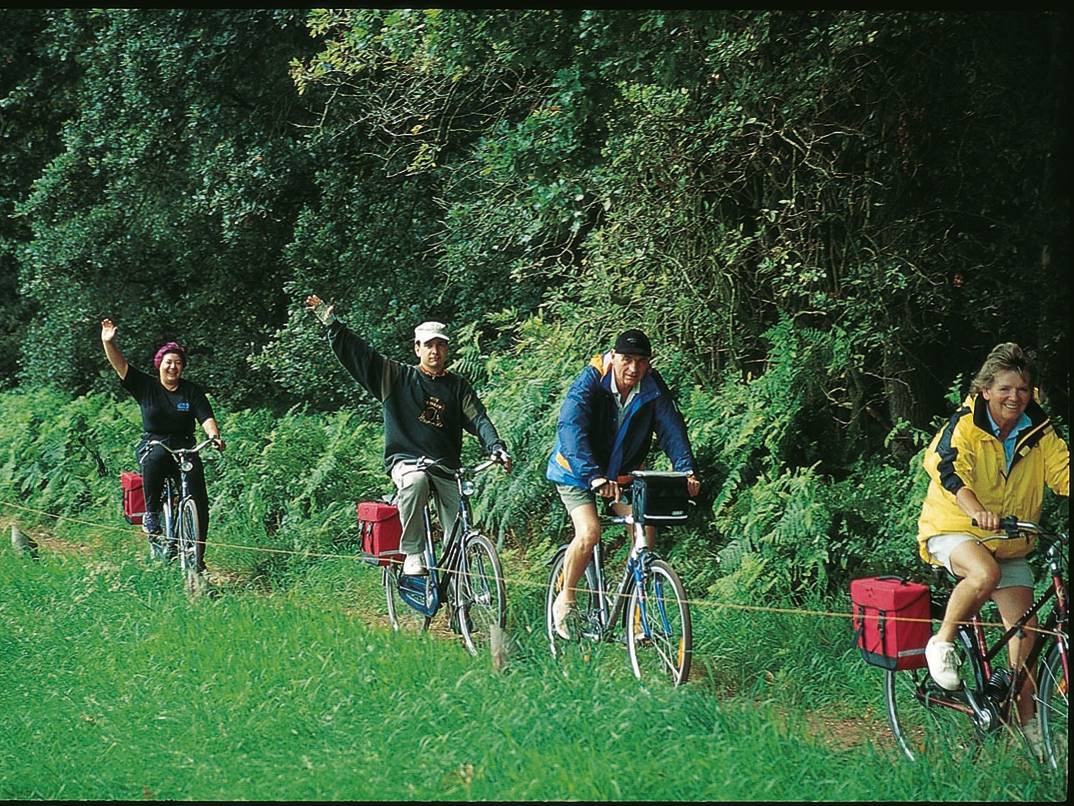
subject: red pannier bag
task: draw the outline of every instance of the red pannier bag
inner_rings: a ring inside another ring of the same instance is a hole
[[[361,546],[367,560],[386,567],[391,561],[390,555],[400,554],[399,545],[402,529],[398,508],[394,505],[381,502],[358,502],[356,507]]]
[[[142,475],[138,472],[124,471],[120,476],[122,492],[123,514],[128,523],[138,525],[142,524],[146,508],[144,495]]]
[[[890,670],[902,670],[926,667],[925,646],[931,635],[930,606],[931,602],[929,586],[904,580],[894,575],[852,580],[850,586],[856,642],[866,663]]]

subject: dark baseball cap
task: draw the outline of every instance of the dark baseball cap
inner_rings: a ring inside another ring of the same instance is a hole
[[[619,335],[613,348],[615,352],[622,354],[627,354],[651,357],[652,353],[651,343],[645,333],[638,329],[628,329]]]

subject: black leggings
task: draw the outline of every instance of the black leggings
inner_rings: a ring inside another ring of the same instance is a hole
[[[162,446],[154,446],[141,461],[144,491],[147,511],[160,513],[162,509],[161,501],[165,478],[171,477],[177,494],[181,492],[178,463]],[[193,468],[187,473],[188,491],[195,503],[198,515],[197,562],[199,568],[203,568],[204,546],[209,520],[209,511],[203,464],[199,455],[189,456]],[[136,456],[141,457],[143,442],[136,451]],[[179,449],[173,445],[172,449]]]

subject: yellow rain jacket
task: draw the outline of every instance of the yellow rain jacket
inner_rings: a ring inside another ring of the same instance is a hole
[[[1022,520],[1039,521],[1045,483],[1058,495],[1069,495],[1069,448],[1056,433],[1047,415],[1035,400],[1030,401],[1025,411],[1032,424],[1019,434],[1009,471],[1001,441],[991,433],[985,398],[975,395],[968,398],[932,440],[926,452],[924,463],[930,482],[919,520],[919,554],[927,563],[938,564],[927,551],[926,542],[930,537],[944,533],[963,533],[985,538],[995,534],[975,527],[956,502],[956,492],[965,485],[973,491],[985,509],[1003,516],[1014,515]],[[1014,540],[983,541],[998,560],[1023,556],[1032,551],[1034,538],[1028,535]]]

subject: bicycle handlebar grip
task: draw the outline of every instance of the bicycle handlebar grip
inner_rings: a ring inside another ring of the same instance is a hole
[[[1000,529],[1007,533],[1008,538],[1017,536],[1020,531],[1017,515],[1009,515],[1000,518]],[[976,518],[971,518],[971,524],[976,527],[981,528]]]

